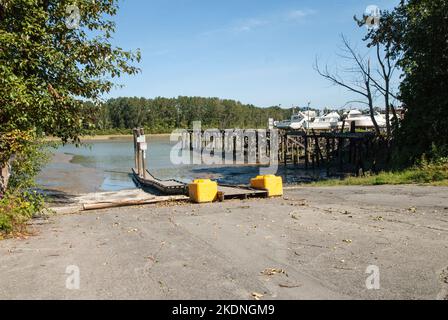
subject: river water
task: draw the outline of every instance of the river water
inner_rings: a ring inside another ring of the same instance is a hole
[[[112,191],[135,188],[129,171],[134,165],[134,151],[132,139],[126,138],[99,141],[92,141],[81,147],[70,145],[61,146],[55,152],[53,159],[46,167],[38,177],[37,181],[42,189],[76,193]],[[170,142],[169,136],[148,136],[149,149],[147,159],[147,167],[152,174],[161,179],[176,179],[187,183],[198,178],[209,178],[225,184],[248,184],[251,179],[260,173],[260,166],[242,165],[174,165],[170,160],[170,154],[175,142]],[[293,183],[306,180],[315,177],[315,173],[293,168],[280,167],[277,173],[283,177],[286,183]]]

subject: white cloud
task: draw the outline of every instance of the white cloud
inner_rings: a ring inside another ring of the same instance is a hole
[[[316,12],[315,10],[305,9],[301,10],[297,9],[298,10],[292,10],[278,14],[272,15],[264,18],[254,17],[249,18],[237,21],[235,21],[230,25],[226,27],[211,30],[201,33],[202,36],[209,36],[213,35],[217,33],[229,32],[238,33],[242,33],[249,32],[254,30],[265,26],[270,25],[278,24],[288,22],[294,22],[299,21],[308,16],[315,14]]]
[[[294,21],[301,20],[306,17],[312,15],[316,13],[316,11],[315,10],[311,10],[307,9],[305,10],[292,10],[287,13],[286,18],[289,21]]]
[[[235,26],[232,29],[237,32],[247,32],[259,27],[267,25],[269,21],[255,18],[251,18],[243,21],[239,23]]]

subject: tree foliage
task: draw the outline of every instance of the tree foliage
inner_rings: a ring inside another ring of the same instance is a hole
[[[413,163],[425,154],[433,158],[448,155],[448,13],[448,0],[402,0],[398,6],[390,13],[385,13],[383,19],[387,22],[374,34],[372,44],[376,42],[390,46],[392,58],[396,60],[403,72],[403,76],[400,88],[400,99],[404,104],[406,115],[396,135],[399,154],[402,159]]]
[[[79,24],[74,28],[67,23],[70,13],[67,9],[75,2],[67,0],[0,0],[0,132],[10,132],[16,129],[23,131],[34,130],[40,135],[44,133],[59,137],[66,141],[70,139],[77,140],[78,136],[93,123],[91,107],[95,105],[82,103],[86,100],[96,103],[101,96],[113,87],[112,79],[124,73],[133,74],[139,71],[132,63],[140,59],[139,52],[134,53],[115,47],[110,42],[115,29],[115,23],[110,19],[117,13],[118,5],[116,0],[76,0],[79,11]]]
[[[154,99],[136,98],[122,98],[110,99],[101,107],[101,111],[97,116],[97,130],[124,129],[131,129],[137,127],[145,127],[148,133],[166,133],[178,128],[192,128],[193,121],[201,121],[203,128],[266,128],[269,118],[284,119],[291,117],[291,110],[278,107],[260,108],[250,105],[246,105],[233,100],[225,100],[217,98],[187,97],[181,97],[175,98],[163,98],[159,97]]]
[[[78,141],[83,132],[92,127],[101,96],[111,90],[114,78],[124,74],[135,74],[140,70],[132,64],[140,60],[140,53],[126,51],[121,48],[113,46],[111,42],[115,27],[112,17],[118,12],[118,0],[7,0],[0,0],[0,169],[8,162],[12,162],[12,173],[7,190],[2,186],[0,192],[0,237],[2,231],[13,231],[42,207],[43,202],[41,197],[31,189],[36,175],[46,158],[39,140],[44,134],[60,137],[64,143],[70,140]],[[14,161],[9,160],[14,155]]]
[[[402,51],[403,56],[399,63],[405,74],[401,87],[401,99],[407,108],[407,115],[402,124],[399,140],[404,146],[404,151],[412,159],[418,158],[421,154],[425,153],[429,155],[438,156],[434,150],[443,150],[442,153],[448,154],[448,20],[448,0],[423,0],[417,1],[413,0],[408,2],[403,2],[396,12],[398,25],[406,25],[403,33],[397,35],[395,51]]]

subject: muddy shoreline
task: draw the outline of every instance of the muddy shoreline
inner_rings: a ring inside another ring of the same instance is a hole
[[[98,192],[104,179],[104,175],[96,169],[83,166],[72,162],[74,155],[57,152],[53,154],[50,165],[45,168],[37,177],[38,184],[44,182],[45,186],[43,188],[44,192],[51,194],[52,193],[64,193],[77,195],[77,194]]]

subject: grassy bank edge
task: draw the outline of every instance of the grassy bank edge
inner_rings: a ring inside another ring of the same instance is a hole
[[[342,179],[331,179],[313,182],[307,186],[317,186],[315,187],[326,186],[367,186],[390,185],[413,185],[448,186],[448,163],[436,163],[428,164],[426,163],[406,169],[394,171],[389,171],[381,172],[375,175],[369,174],[359,177],[349,177]]]

